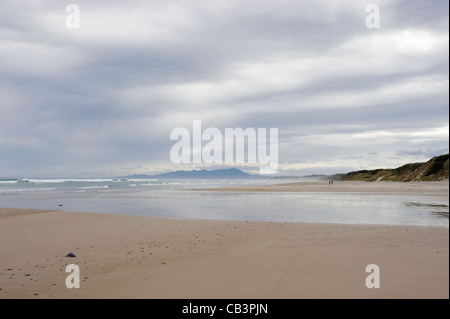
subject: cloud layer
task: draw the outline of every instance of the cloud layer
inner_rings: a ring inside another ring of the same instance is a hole
[[[169,138],[171,130],[177,127],[191,128],[193,120],[201,119],[205,127],[279,128],[279,174],[334,173],[363,168],[390,167],[448,152],[448,59],[449,55],[448,6],[447,1],[379,1],[381,29],[368,29],[365,24],[368,1],[352,0],[344,3],[325,1],[107,1],[73,1],[80,7],[80,29],[70,29],[65,26],[67,2],[54,1],[4,2],[0,16],[0,176],[104,176],[194,168],[199,165],[173,165],[168,154],[173,143]]]

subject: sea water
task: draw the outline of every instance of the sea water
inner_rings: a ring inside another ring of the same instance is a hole
[[[196,180],[182,179],[122,179],[20,179],[0,180],[0,207],[107,213],[174,218],[263,221],[284,222],[294,222],[401,225],[436,226],[449,227],[449,201],[445,196],[421,195],[395,195],[317,192],[234,192],[200,191],[194,189],[203,188],[249,186],[279,184],[281,180],[275,179],[217,180],[213,179]]]

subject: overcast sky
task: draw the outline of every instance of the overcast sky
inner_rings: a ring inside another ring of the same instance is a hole
[[[170,132],[179,126],[192,130],[192,120],[201,120],[203,127],[232,128],[279,128],[279,174],[339,173],[359,169],[399,166],[408,162],[424,161],[433,156],[448,153],[449,139],[449,49],[448,0],[365,1],[361,0],[324,1],[254,0],[104,1],[90,0],[68,1],[54,0],[12,1],[0,0],[0,177],[49,177],[114,176],[206,167],[200,164],[173,164],[170,159]],[[66,5],[78,4],[80,11],[80,29],[71,29],[66,27]],[[380,7],[380,28],[366,28],[366,6],[373,3]],[[257,167],[247,167],[249,172],[256,172]]]

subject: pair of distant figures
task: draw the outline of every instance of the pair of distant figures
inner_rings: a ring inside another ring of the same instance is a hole
[[[331,180],[329,181],[329,185],[331,185],[335,182],[332,180]]]

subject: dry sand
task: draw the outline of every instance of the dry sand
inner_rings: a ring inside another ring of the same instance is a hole
[[[431,182],[410,182],[406,183],[394,182],[361,182],[357,181],[345,182],[340,182],[336,181],[330,185],[327,181],[321,182],[301,182],[287,183],[275,185],[251,186],[232,187],[224,188],[194,189],[194,190],[205,191],[242,192],[329,192],[371,194],[385,194],[389,195],[396,194],[424,195],[443,196],[448,197],[449,193],[449,181]]]
[[[449,229],[437,227],[381,226],[214,221],[163,219],[148,217],[70,212],[0,209],[0,298],[449,298]],[[69,264],[77,264],[80,268],[82,286],[78,289],[68,289],[65,285],[66,276],[65,267]],[[377,264],[380,268],[381,288],[368,290],[365,285],[367,264]],[[72,251],[76,258],[64,257]]]

